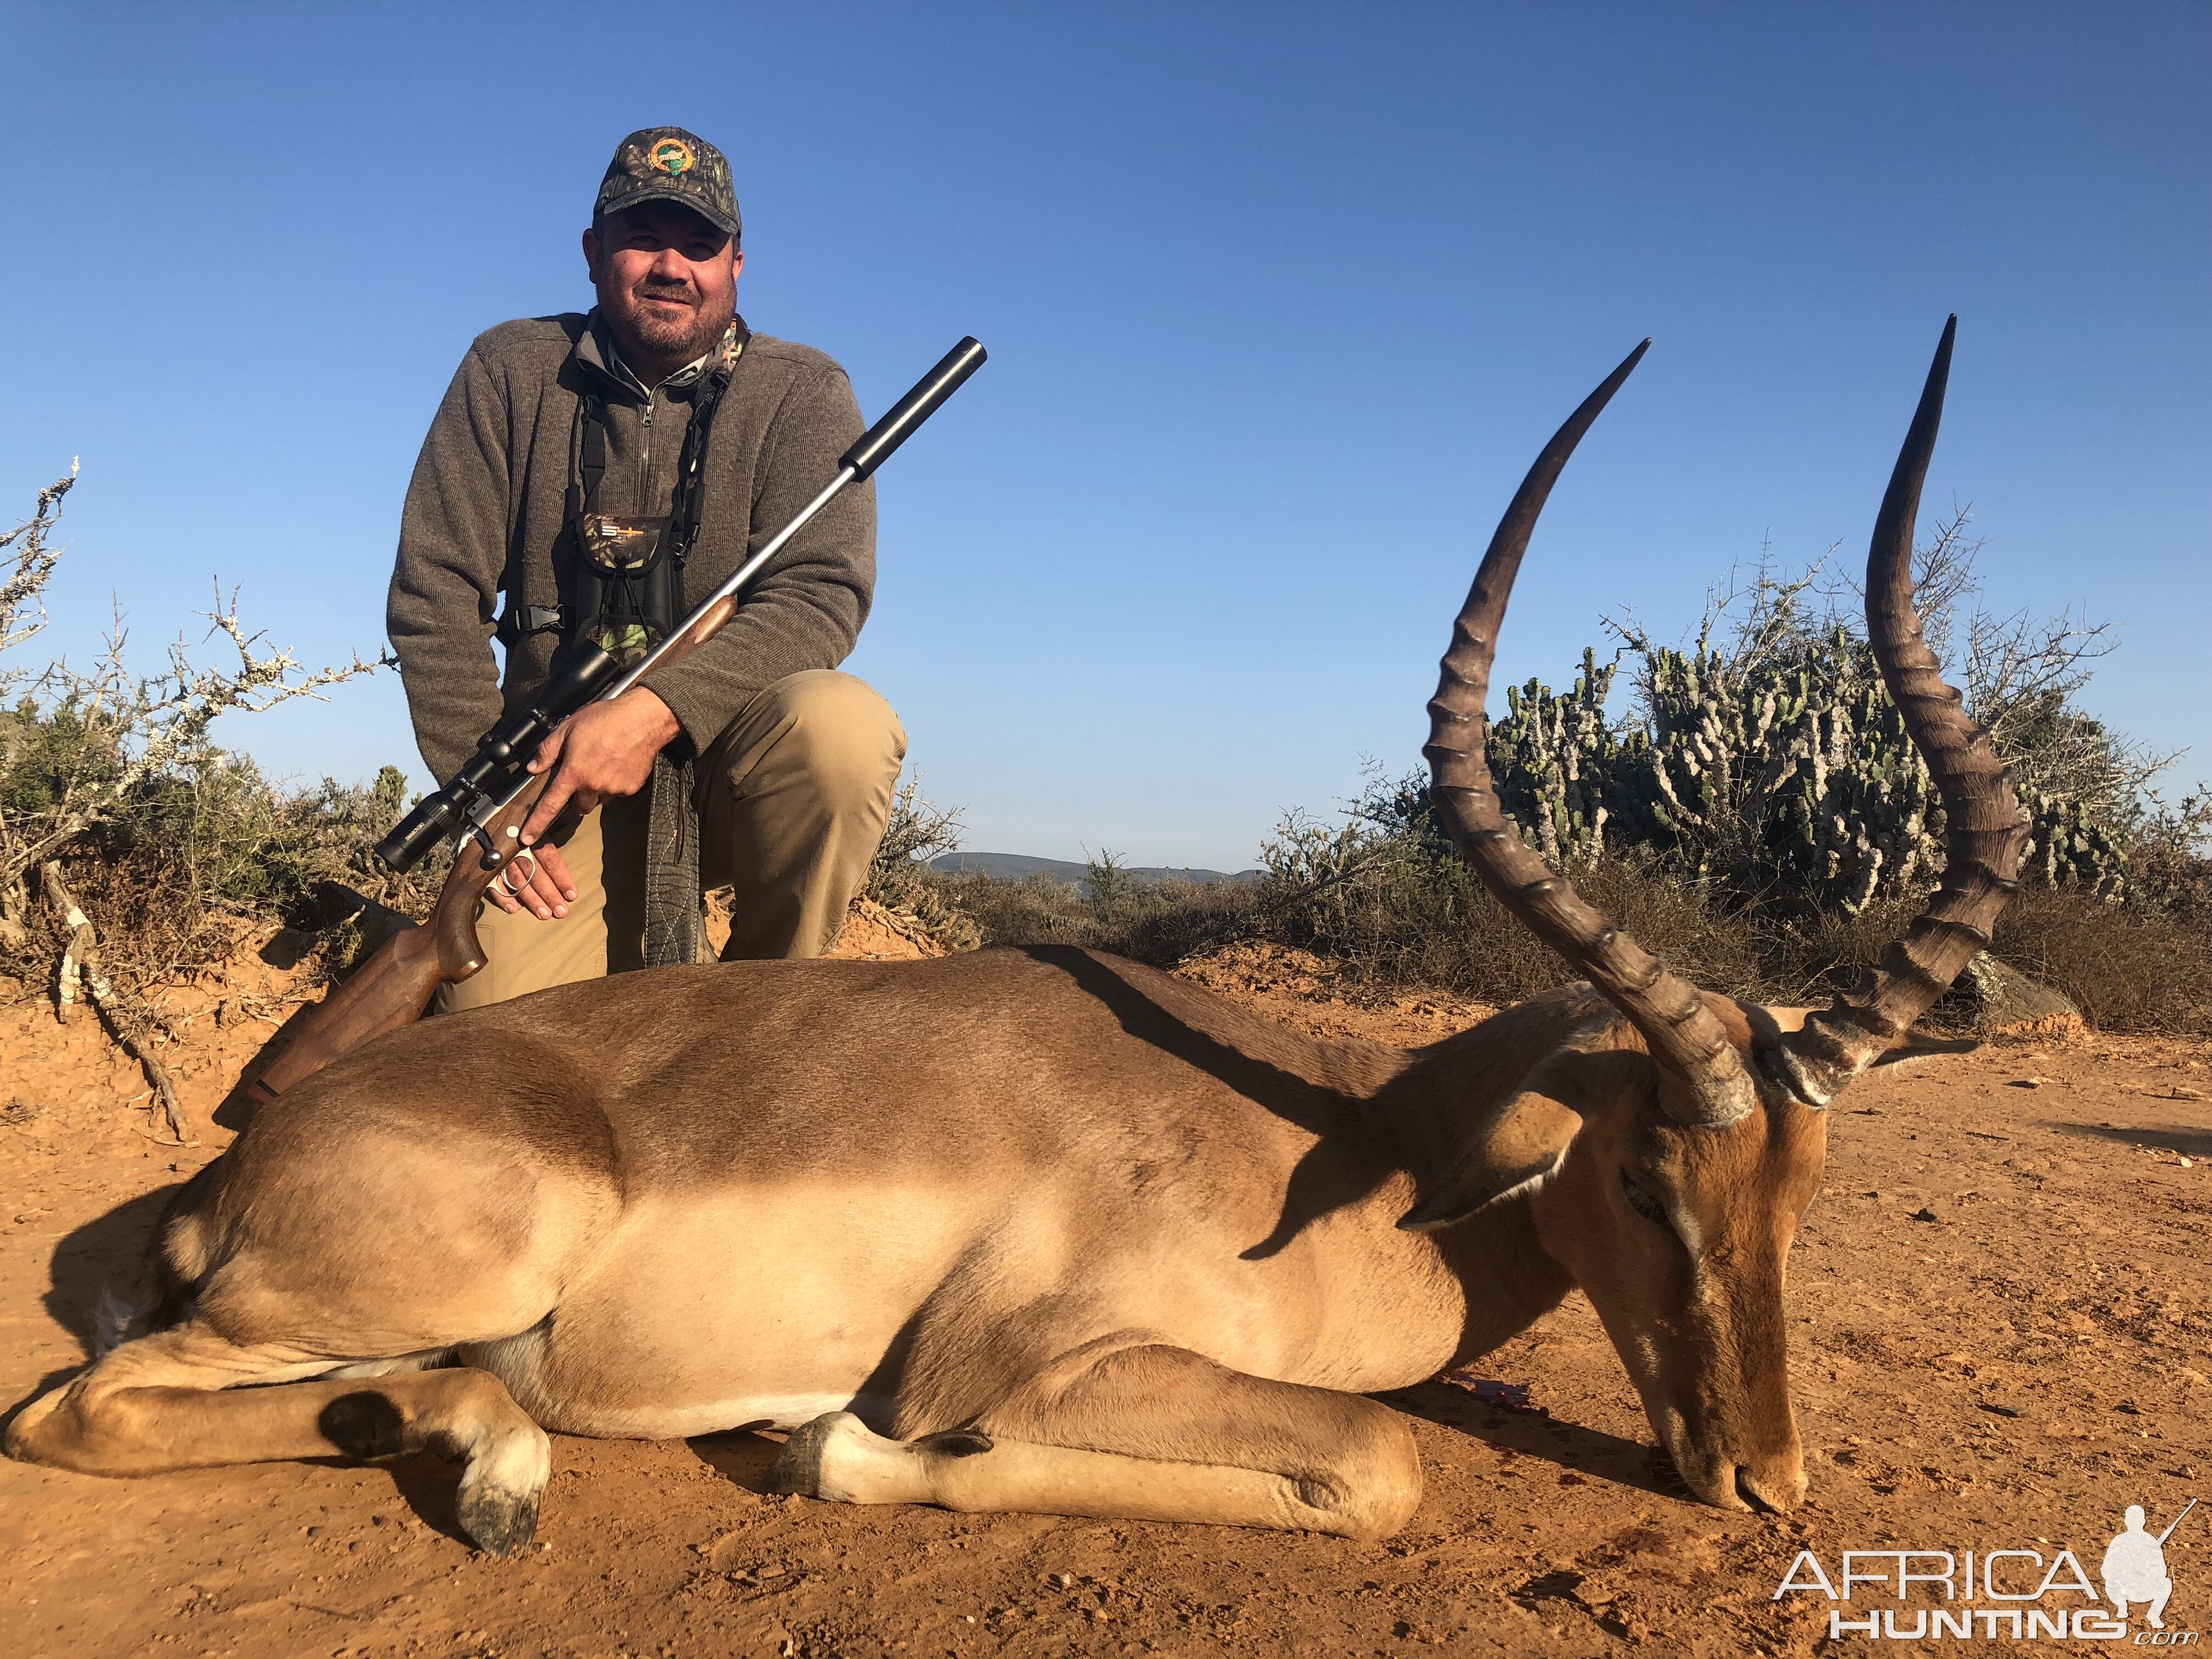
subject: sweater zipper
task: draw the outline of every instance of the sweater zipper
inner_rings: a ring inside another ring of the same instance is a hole
[[[650,509],[653,457],[653,435],[654,409],[657,390],[648,392],[641,419],[642,433],[641,454],[635,499],[641,511]]]

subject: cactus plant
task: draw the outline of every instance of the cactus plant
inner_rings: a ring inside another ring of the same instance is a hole
[[[1688,651],[1654,646],[1631,634],[1627,648],[1642,657],[1643,720],[1609,723],[1605,706],[1618,670],[1585,649],[1582,672],[1565,695],[1534,680],[1508,692],[1509,714],[1492,726],[1488,750],[1502,799],[1526,840],[1555,864],[1583,864],[1606,851],[1645,847],[1680,858],[1743,897],[1771,892],[1847,912],[1926,886],[1942,869],[1943,808],[1864,641],[1847,627],[1770,629],[1763,649],[1728,653],[1703,641]],[[2032,832],[2023,878],[2117,897],[2125,884],[2125,854],[2119,837],[2083,804],[2024,792]]]

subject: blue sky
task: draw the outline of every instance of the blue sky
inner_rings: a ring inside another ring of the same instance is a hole
[[[851,664],[901,708],[931,797],[963,808],[975,848],[1240,867],[1286,805],[1329,809],[1372,755],[1396,772],[1417,763],[1437,655],[1493,520],[1542,438],[1638,337],[1657,343],[1567,472],[1524,568],[1499,675],[1566,680],[1602,613],[1625,607],[1672,637],[1733,562],[1863,548],[1942,317],[1961,313],[1960,350],[1929,503],[1973,502],[1991,603],[2111,619],[2125,641],[2087,694],[2092,710],[2154,747],[2195,747],[2174,781],[2212,775],[2210,502],[2212,10],[2202,5],[707,5],[653,11],[576,7],[8,6],[0,24],[9,75],[0,519],[82,455],[51,639],[84,652],[119,593],[146,665],[220,576],[270,636],[315,662],[377,647],[399,502],[425,425],[471,337],[498,320],[589,303],[576,238],[612,143],[634,126],[678,121],[730,153],[747,224],[741,308],[756,327],[828,349],[875,414],[963,332],[985,341],[992,362],[884,472],[876,613]],[[224,732],[281,776],[356,778],[414,754],[396,678]]]

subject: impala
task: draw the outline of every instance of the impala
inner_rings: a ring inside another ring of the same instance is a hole
[[[1430,705],[1435,811],[1490,890],[1584,979],[1418,1051],[1294,1035],[1165,974],[1081,950],[994,950],[920,964],[750,963],[659,970],[564,988],[379,1036],[286,1093],[174,1199],[111,1348],[82,1375],[25,1407],[7,1431],[12,1455],[100,1474],[431,1448],[461,1460],[459,1519],[482,1548],[506,1554],[531,1538],[550,1462],[547,1432],[659,1438],[759,1426],[792,1430],[770,1483],[823,1498],[1389,1534],[1413,1512],[1422,1477],[1405,1419],[1365,1395],[1413,1384],[1495,1347],[1580,1287],[1599,1314],[1675,1468],[1711,1504],[1788,1509],[1806,1487],[1787,1382],[1783,1285],[1794,1232],[1822,1176],[1827,1105],[1931,1005],[1985,938],[2010,890],[2024,829],[2003,768],[1940,677],[1911,605],[1911,540],[1953,346],[1948,326],[1876,522],[1866,586],[1872,645],[1948,809],[1948,872],[1933,901],[1860,988],[1814,1013],[1743,1006],[1686,984],[1591,908],[1515,836],[1491,786],[1483,709],[1497,628],[1541,505],[1577,442],[1642,356],[1640,345],[1559,429],[1519,489],[1481,562]]]

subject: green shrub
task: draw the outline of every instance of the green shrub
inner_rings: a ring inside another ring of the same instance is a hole
[[[1619,852],[1656,854],[1741,897],[1758,893],[1811,917],[1926,890],[1942,872],[1945,812],[1857,623],[1808,599],[1815,572],[1786,582],[1762,567],[1744,592],[1714,600],[1694,644],[1667,647],[1627,623],[1614,625],[1636,671],[1637,712],[1616,723],[1605,710],[1620,665],[1584,650],[1582,672],[1563,695],[1535,679],[1507,691],[1508,712],[1490,732],[1489,754],[1501,801],[1527,842],[1556,866],[1575,866]],[[2071,707],[2102,630],[1991,620],[1975,612],[1966,659],[1953,671],[1969,688],[1969,706],[2012,768],[2030,829],[2022,874],[2031,881],[2117,897],[2127,884],[2129,837],[2140,821],[2139,789],[2161,766]],[[1938,643],[1950,637],[1950,609],[1971,586],[1971,548],[1960,551],[1958,518],[1921,554],[1922,590]]]

